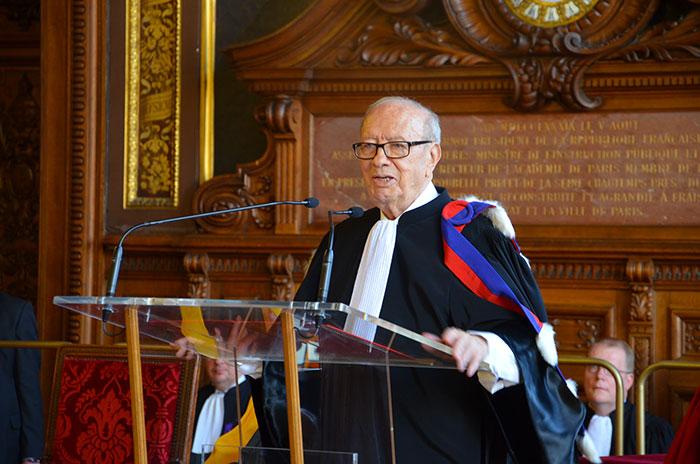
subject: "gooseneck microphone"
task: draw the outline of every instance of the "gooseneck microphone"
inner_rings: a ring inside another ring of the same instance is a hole
[[[333,248],[335,227],[333,220],[333,214],[345,214],[352,218],[360,218],[364,213],[363,209],[357,205],[348,210],[342,211],[330,211],[329,209],[328,215],[330,227],[330,233],[328,246],[324,254],[318,292],[317,300],[322,303],[326,302],[328,293],[334,256]]]
[[[308,208],[314,208],[318,206],[319,202],[317,198],[311,197],[301,201],[276,201],[233,208],[170,218],[160,220],[144,222],[133,226],[124,232],[114,250],[111,265],[109,272],[109,283],[106,296],[111,297],[115,296],[118,278],[123,251],[122,245],[126,237],[134,231],[141,228],[174,222],[225,214],[238,212],[246,210],[282,205],[302,205]],[[110,314],[115,311],[109,306],[104,306],[102,314],[102,319],[105,324],[108,321]]]

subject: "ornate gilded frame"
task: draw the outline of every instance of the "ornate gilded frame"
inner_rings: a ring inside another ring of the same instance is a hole
[[[173,208],[179,206],[180,127],[181,77],[181,31],[182,27],[181,0],[127,0],[126,13],[125,107],[124,208]]]

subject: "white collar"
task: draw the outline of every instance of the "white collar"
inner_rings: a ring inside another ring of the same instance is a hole
[[[438,193],[433,183],[429,182],[421,193],[404,212],[403,212],[394,220],[397,220],[405,213],[414,209],[416,209],[428,203],[438,197]],[[389,220],[380,209],[380,220]]]

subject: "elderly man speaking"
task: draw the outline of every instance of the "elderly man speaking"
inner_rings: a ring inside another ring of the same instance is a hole
[[[584,416],[584,405],[570,392],[551,359],[546,362],[537,345],[539,327],[546,322],[545,306],[528,264],[515,244],[513,228],[503,209],[480,201],[453,201],[445,190],[433,185],[433,172],[441,157],[439,117],[419,102],[400,97],[385,97],[369,106],[361,127],[361,140],[352,146],[361,166],[368,195],[375,206],[358,218],[350,218],[337,225],[335,233],[335,269],[330,281],[328,301],[340,302],[451,346],[457,369],[390,368],[390,396],[397,463],[414,463],[575,462],[574,442]],[[374,417],[387,408],[385,369],[368,366],[331,366],[323,383],[327,393],[318,413],[323,440],[316,444],[321,449],[359,453],[360,462],[375,463],[392,462],[388,433],[391,426]],[[296,295],[296,300],[315,300],[328,236],[323,240]],[[363,320],[347,320],[345,330],[366,339],[383,342]],[[281,373],[268,364],[264,378],[267,393],[280,385]],[[282,415],[269,411],[272,422],[279,423]],[[284,432],[279,429],[277,445],[284,445]],[[489,366],[488,371],[477,370],[482,363]]]

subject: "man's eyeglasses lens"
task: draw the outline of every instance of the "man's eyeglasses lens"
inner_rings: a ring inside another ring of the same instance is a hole
[[[594,374],[598,372],[601,368],[604,373],[609,375],[612,376],[611,372],[606,368],[602,366],[596,365],[586,365],[585,370],[589,373]],[[628,374],[632,372],[623,371],[619,371],[621,375],[622,374]]]
[[[373,159],[376,155],[379,149],[381,147],[388,158],[402,158],[408,156],[410,152],[410,148],[415,145],[430,143],[430,141],[419,141],[415,142],[399,141],[392,141],[381,144],[366,142],[362,142],[353,144],[353,150],[356,157],[360,159]]]

